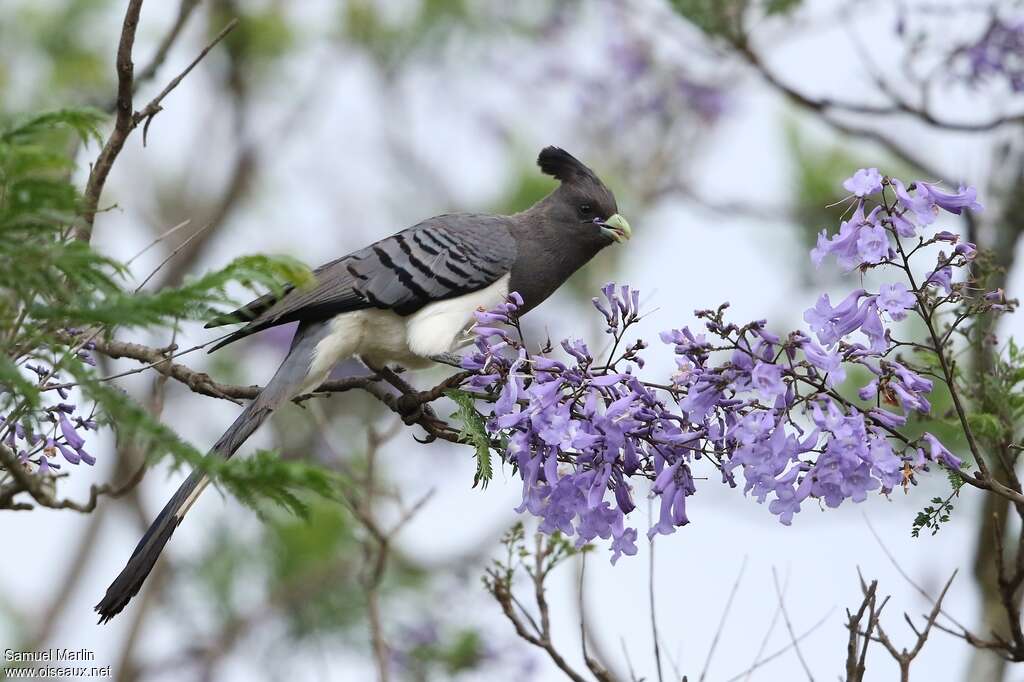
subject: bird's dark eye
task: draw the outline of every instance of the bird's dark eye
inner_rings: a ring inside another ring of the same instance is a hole
[[[585,203],[580,205],[578,209],[580,214],[584,217],[591,217],[593,214],[593,209],[591,205]]]

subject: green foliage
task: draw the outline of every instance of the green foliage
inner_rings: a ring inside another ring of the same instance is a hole
[[[739,19],[747,6],[749,0],[670,0],[670,3],[677,12],[704,32],[712,36],[731,37],[740,35]]]
[[[462,390],[453,389],[446,392],[446,396],[455,402],[458,409],[451,416],[459,421],[461,428],[459,435],[460,441],[472,445],[475,449],[475,456],[477,460],[477,466],[474,478],[473,487],[480,485],[483,490],[493,477],[493,470],[491,456],[491,441],[487,433],[484,418],[475,408],[475,401],[472,395]]]
[[[250,457],[225,461],[217,459],[205,464],[202,468],[227,488],[241,501],[259,510],[259,502],[268,501],[308,521],[310,514],[310,505],[303,497],[305,493],[314,493],[325,498],[337,500],[337,476],[325,468],[296,461],[283,459],[273,452],[260,451]]]
[[[308,508],[301,495],[307,492],[331,495],[331,482],[322,470],[292,462],[282,462],[264,453],[250,460],[229,463],[207,459],[120,389],[102,380],[95,370],[75,357],[85,342],[100,335],[111,335],[117,327],[169,327],[181,319],[209,318],[211,305],[238,305],[227,292],[237,284],[254,291],[309,285],[313,278],[309,270],[293,259],[249,255],[177,287],[154,292],[138,292],[126,285],[128,270],[124,264],[93,251],[89,243],[71,238],[69,229],[80,222],[81,196],[70,180],[74,165],[68,155],[73,140],[99,140],[97,128],[104,116],[93,110],[64,109],[15,120],[0,128],[0,387],[0,412],[38,433],[56,428],[45,406],[59,399],[51,386],[40,386],[36,376],[25,371],[30,363],[47,368],[51,382],[80,391],[73,400],[84,413],[94,404],[98,421],[114,428],[121,439],[127,439],[153,459],[165,456],[204,470],[250,504],[263,498],[302,515]]]
[[[768,17],[788,14],[794,11],[802,4],[802,0],[670,0],[671,7],[705,33],[711,36],[725,38],[734,42],[742,42],[744,38],[747,14],[758,13],[762,16]]]
[[[239,18],[239,25],[224,39],[224,45],[234,59],[244,64],[251,65],[256,64],[260,65],[283,56],[295,44],[296,35],[282,7],[272,3],[258,8],[238,4],[218,3],[213,6],[214,10],[209,27],[211,33],[210,38],[219,31],[233,18]]]
[[[803,0],[765,0],[763,4],[763,10],[765,14],[769,16],[776,15],[783,15],[791,13],[797,9],[802,5]]]
[[[451,633],[439,633],[436,641],[425,643],[417,643],[410,649],[404,652],[403,666],[409,670],[409,679],[419,680],[440,679],[437,672],[447,677],[475,669],[484,661],[485,647],[481,634],[477,629],[463,628]]]
[[[912,537],[918,538],[922,530],[930,529],[932,537],[938,533],[942,524],[948,522],[954,509],[952,500],[958,493],[958,488],[945,499],[938,497],[932,498],[931,503],[916,515],[911,531]]]
[[[34,64],[36,68],[30,89],[19,91],[17,99],[0,88],[0,110],[13,105],[28,108],[71,102],[95,102],[96,92],[109,92],[115,72],[110,65],[111,45],[116,45],[116,35],[112,28],[120,29],[120,22],[109,24],[111,30],[101,32],[96,30],[104,21],[112,3],[108,0],[65,0],[55,3],[42,3],[35,0],[4,0],[6,25],[0,23],[0,87],[3,88],[3,65],[17,62]]]
[[[965,483],[959,472],[951,469],[945,469],[951,488],[951,492],[946,498],[938,497],[932,498],[929,505],[917,513],[913,523],[911,533],[913,537],[918,538],[923,529],[930,529],[932,536],[936,535],[940,529],[941,525],[949,521],[954,508],[952,501],[959,496],[959,492]]]
[[[261,286],[279,293],[288,285],[304,286],[312,282],[312,273],[298,261],[287,257],[274,257],[253,255],[237,258],[221,270],[211,272],[175,288],[168,288],[155,292],[132,292],[121,289],[117,283],[99,276],[85,268],[81,268],[81,273],[94,275],[93,280],[82,284],[92,285],[92,289],[81,289],[88,296],[83,300],[75,300],[63,305],[32,307],[32,316],[37,319],[75,320],[79,324],[91,324],[128,327],[168,324],[177,319],[210,319],[212,306],[219,304],[234,306],[236,302],[227,294],[227,287],[233,283],[240,283],[254,291]],[[83,266],[88,259],[88,254],[83,254]],[[104,295],[100,298],[94,295],[102,291]]]
[[[413,11],[399,15],[388,11],[382,5],[371,0],[353,0],[342,5],[340,11],[340,35],[347,44],[360,47],[385,66],[393,66],[405,59],[418,49],[441,45],[444,41],[438,39],[441,33],[473,20],[470,3],[465,0],[421,0]]]

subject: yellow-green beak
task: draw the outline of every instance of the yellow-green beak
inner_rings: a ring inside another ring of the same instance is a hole
[[[619,214],[614,214],[607,220],[600,223],[603,232],[615,241],[619,243],[623,243],[631,238],[632,230],[627,220]]]

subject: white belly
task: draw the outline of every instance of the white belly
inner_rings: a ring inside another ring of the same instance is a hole
[[[374,364],[400,364],[408,368],[420,368],[430,365],[430,357],[451,351],[458,343],[462,334],[474,321],[473,312],[480,308],[488,309],[503,301],[508,292],[508,274],[482,290],[458,297],[429,304],[413,314],[403,317],[389,310],[369,309],[339,314],[331,320],[331,333],[316,345],[307,379],[299,393],[308,392],[323,382],[337,362],[353,356],[358,356]]]

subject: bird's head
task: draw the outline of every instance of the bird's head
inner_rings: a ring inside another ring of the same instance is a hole
[[[548,219],[556,223],[557,227],[571,232],[575,238],[600,248],[614,242],[623,243],[633,235],[629,223],[619,213],[614,195],[591,169],[567,152],[557,147],[549,146],[540,151],[538,162],[542,172],[559,180],[561,184],[545,201],[545,209]]]

